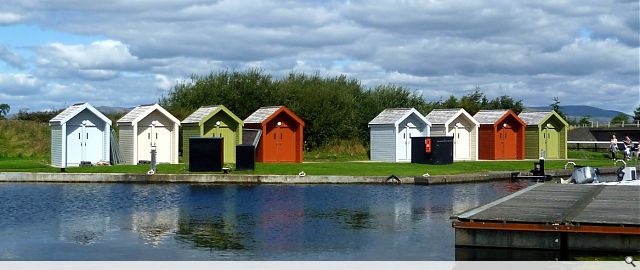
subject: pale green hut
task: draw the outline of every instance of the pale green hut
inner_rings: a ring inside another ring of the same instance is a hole
[[[201,107],[182,121],[183,147],[183,163],[189,163],[189,138],[194,137],[220,137],[224,138],[224,163],[235,163],[235,153],[236,145],[240,144],[242,140],[242,133],[243,121],[223,105],[215,105],[211,106],[205,106]]]
[[[559,114],[554,111],[540,111],[538,112],[523,112],[518,115],[526,124],[525,137],[525,158],[530,159],[537,159],[541,157],[548,159],[567,159],[567,142],[568,124]]]

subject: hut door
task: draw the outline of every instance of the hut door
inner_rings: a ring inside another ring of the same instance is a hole
[[[272,137],[274,142],[275,152],[273,157],[276,162],[295,162],[295,145],[296,147],[295,132],[291,128],[291,127],[284,122],[278,121],[276,124]]]
[[[102,160],[103,154],[103,132],[97,127],[92,123],[88,121],[83,121],[84,125],[84,137],[82,138],[84,141],[84,146],[83,153],[84,151],[83,161],[90,161],[93,163],[95,163]]]
[[[454,131],[454,147],[455,159],[470,159],[470,154],[469,133],[464,126],[460,123],[456,123]]]
[[[87,120],[83,120],[81,125],[67,125],[67,164],[72,165],[80,164],[81,161],[88,161],[95,163],[102,159],[102,133],[94,124]]]
[[[415,125],[411,123],[407,123],[399,132],[400,139],[399,152],[398,160],[411,160],[411,138],[420,135],[420,133]]]
[[[497,159],[517,159],[517,142],[516,133],[510,125],[505,123],[498,127],[498,154]]]
[[[156,163],[171,163],[171,132],[168,128],[164,126],[158,121],[153,121],[149,126],[138,126],[138,160],[151,161],[151,153],[152,145],[156,145]]]
[[[171,136],[172,138],[171,132],[168,127],[164,126],[157,126],[153,128],[153,135],[156,135],[153,139],[156,146],[156,150],[157,152],[156,157],[158,163],[171,163],[171,150],[173,149],[171,146]]]
[[[558,133],[552,124],[546,124],[543,129],[543,141],[544,143],[543,148],[545,151],[545,158],[551,158],[555,159],[559,158],[558,147],[559,144],[558,139]]]

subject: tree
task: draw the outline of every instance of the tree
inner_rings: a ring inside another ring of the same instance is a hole
[[[620,123],[627,123],[629,119],[628,115],[623,113],[619,113],[619,114],[615,116],[611,119],[611,123],[613,124]]]
[[[10,110],[10,106],[7,104],[0,104],[0,119],[4,119],[6,115],[7,115]]]
[[[640,121],[640,105],[635,109],[634,114],[634,118],[633,116],[634,121]]]
[[[580,126],[586,126],[591,125],[591,122],[590,115],[586,115],[588,116],[583,116],[583,117],[576,121],[576,124]]]
[[[561,111],[559,98],[558,97],[554,97],[553,100],[554,102],[550,105],[553,111],[554,111],[560,115],[564,120],[568,120],[566,115]],[[588,121],[588,116],[586,120]],[[580,120],[582,121],[584,118]]]

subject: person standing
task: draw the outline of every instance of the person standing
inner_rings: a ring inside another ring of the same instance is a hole
[[[631,158],[631,144],[632,142],[629,136],[625,136],[625,138],[623,141],[624,147],[623,151],[625,160],[630,160]]]
[[[616,136],[614,135],[616,134],[612,135],[612,140],[611,138],[610,143],[609,150],[611,154],[612,160],[616,160],[616,153],[618,149],[618,145],[617,147],[618,142]]]

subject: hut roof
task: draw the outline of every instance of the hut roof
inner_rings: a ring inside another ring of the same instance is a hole
[[[84,110],[87,109],[104,121],[110,125],[112,124],[112,121],[99,111],[88,103],[77,103],[67,108],[53,118],[49,121],[50,123],[57,122],[61,124],[65,123]]]

